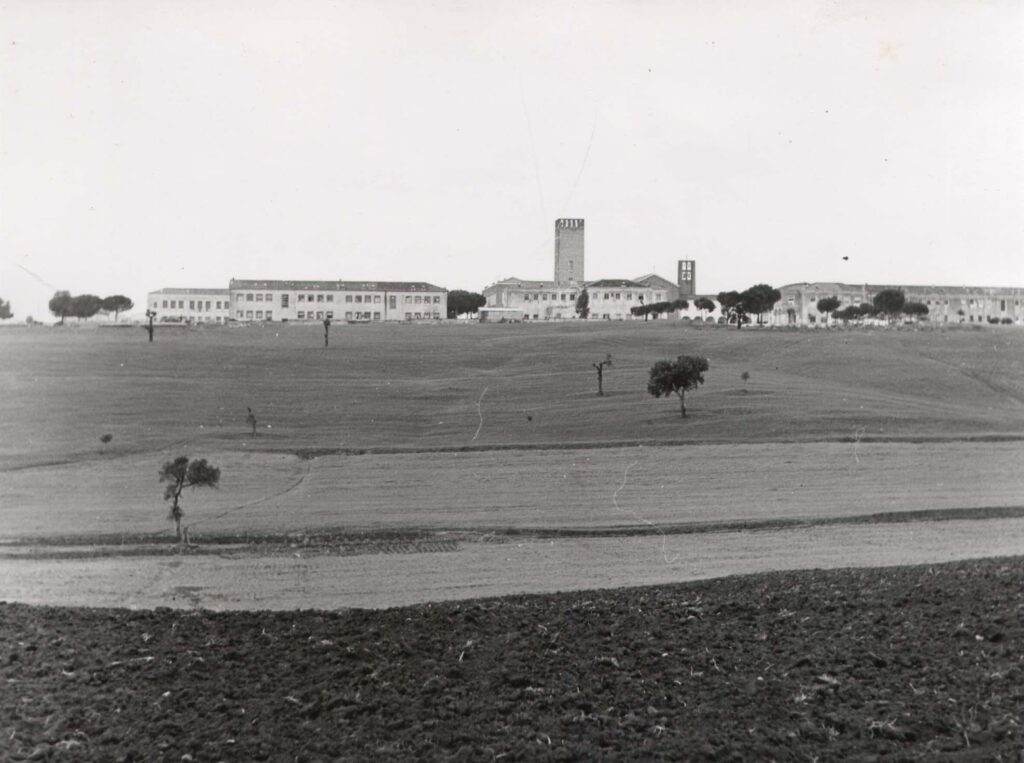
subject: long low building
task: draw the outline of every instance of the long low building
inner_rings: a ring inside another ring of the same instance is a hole
[[[156,320],[168,322],[209,323],[222,324],[227,322],[229,317],[230,294],[228,289],[202,288],[163,288],[147,294],[147,308],[157,314]]]
[[[806,282],[785,285],[779,288],[782,297],[775,306],[768,322],[780,326],[805,326],[819,324],[825,319],[817,310],[817,302],[822,298],[836,296],[840,301],[840,308],[871,302],[878,292],[888,289],[902,290],[908,301],[924,303],[929,309],[927,317],[929,322],[948,323],[978,323],[1008,320],[1016,324],[1024,323],[1024,288],[1002,287],[847,284],[839,282]]]
[[[156,312],[158,321],[180,321],[197,323],[319,321],[326,319],[359,322],[428,320],[440,320],[447,317],[447,290],[425,282],[303,281],[231,279],[228,289],[162,289],[149,293],[147,306]]]
[[[593,320],[620,320],[633,318],[631,308],[668,300],[666,290],[661,284],[648,285],[629,279],[605,279],[583,283],[558,283],[554,281],[533,281],[514,278],[509,278],[486,287],[483,293],[489,307],[522,310],[524,320],[564,320],[577,319],[576,301],[585,288],[589,299],[589,318]]]

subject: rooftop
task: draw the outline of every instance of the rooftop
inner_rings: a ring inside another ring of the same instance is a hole
[[[248,289],[259,290],[298,291],[392,291],[415,292],[445,292],[446,289],[424,282],[359,281],[345,281],[339,280],[321,281],[230,279],[230,290],[243,290]]]
[[[168,287],[149,292],[149,294],[173,294],[196,295],[229,295],[229,289],[213,288],[186,288]]]

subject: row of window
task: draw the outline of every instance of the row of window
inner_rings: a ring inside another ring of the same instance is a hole
[[[258,320],[273,320],[273,311],[253,310],[239,310],[235,311],[237,319]],[[296,318],[302,320],[313,320],[334,319],[334,311],[296,311]],[[347,311],[344,315],[346,320],[381,320],[381,311]],[[407,313],[405,317],[418,320],[425,319],[441,319],[440,312],[435,311],[431,313],[416,312],[412,313]]]
[[[380,304],[382,300],[381,294],[346,294],[344,301],[348,303],[368,303]],[[335,295],[322,293],[314,294],[298,293],[296,302],[302,302],[333,303]],[[404,302],[410,304],[441,304],[441,295],[405,295]],[[236,301],[256,302],[272,302],[274,296],[270,293],[246,293],[236,295]],[[290,294],[281,294],[281,306],[288,307]]]
[[[561,301],[566,302],[571,301],[575,302],[578,294],[571,292],[569,293],[528,293],[524,294],[524,301]],[[619,300],[624,299],[630,302],[634,297],[634,293],[630,292],[595,292],[592,299],[615,300]],[[664,298],[664,294],[660,293],[655,293],[651,301],[660,301]],[[636,295],[637,300],[643,297],[643,294],[638,292]]]
[[[195,311],[211,311],[211,304],[215,304],[217,310],[226,309],[228,306],[225,300],[222,308],[222,301],[216,301],[213,303],[209,300],[188,300],[188,309]],[[185,309],[185,300],[162,300],[161,307],[164,309]],[[153,308],[157,306],[154,301]]]

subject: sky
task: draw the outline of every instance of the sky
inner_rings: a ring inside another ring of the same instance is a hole
[[[413,280],[478,291],[502,277],[552,278],[554,220],[562,216],[586,219],[586,278],[630,278],[654,271],[673,279],[677,259],[696,259],[699,293],[805,281],[1024,286],[1024,5],[1017,0],[841,0],[509,2],[351,0],[290,2],[250,0],[2,0],[0,15],[0,298],[10,300],[16,317],[48,318],[46,304],[54,291],[128,295],[143,309],[146,292],[163,287],[226,287],[230,278]]]

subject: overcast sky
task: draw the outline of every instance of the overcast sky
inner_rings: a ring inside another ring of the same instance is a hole
[[[695,258],[699,292],[810,280],[1024,286],[1024,4],[1017,0],[658,2],[501,2],[42,0],[0,2],[0,292],[19,316],[43,317],[54,289],[131,296],[141,308],[147,291],[166,286],[226,286],[229,278],[422,280],[472,291],[505,277],[552,278],[554,219],[586,218],[586,277],[633,277],[654,271],[673,279],[676,259]]]

